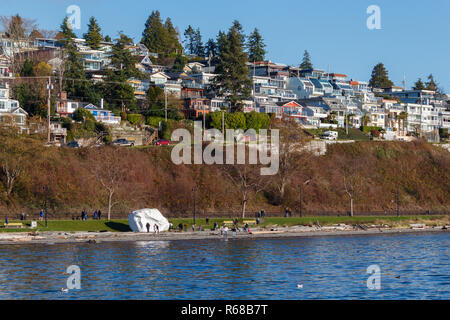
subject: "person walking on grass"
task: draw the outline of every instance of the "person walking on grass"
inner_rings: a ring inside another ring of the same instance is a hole
[[[42,209],[41,208],[39,215],[39,220],[42,221],[43,219],[44,214]]]
[[[101,220],[101,211],[99,208],[98,213],[98,219]]]

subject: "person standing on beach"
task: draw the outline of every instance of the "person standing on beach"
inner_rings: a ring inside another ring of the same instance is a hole
[[[147,233],[151,232],[150,231],[150,225],[147,221],[146,227],[147,229]]]
[[[159,234],[159,225],[155,224],[156,229],[156,233]]]

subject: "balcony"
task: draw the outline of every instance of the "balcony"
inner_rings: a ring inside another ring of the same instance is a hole
[[[108,124],[120,124],[121,122],[121,117],[113,116],[96,116],[95,119],[100,122],[102,122]]]

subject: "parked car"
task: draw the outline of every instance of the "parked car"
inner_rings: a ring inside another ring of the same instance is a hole
[[[156,141],[155,140],[154,145],[160,146],[163,145],[170,145],[170,143],[171,141],[167,139],[160,139]]]
[[[132,140],[125,139],[121,138],[123,139],[117,139],[112,142],[113,145],[122,146],[134,146],[135,144],[136,143]]]
[[[321,139],[328,140],[337,140],[338,136],[338,132],[336,131],[326,131],[321,137]]]
[[[66,147],[73,148],[80,148],[80,146],[78,142],[76,141],[71,141],[67,143],[66,146]]]

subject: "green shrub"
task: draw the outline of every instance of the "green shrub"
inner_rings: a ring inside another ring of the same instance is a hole
[[[75,121],[81,122],[88,119],[95,121],[95,118],[92,113],[88,110],[84,108],[77,108],[74,112],[72,116]]]
[[[89,119],[87,119],[84,123],[84,128],[89,131],[95,131],[95,120]]]
[[[372,130],[376,130],[380,132],[382,129],[381,127],[371,126],[362,126],[361,128],[361,132],[362,130],[363,132],[369,134],[367,133],[371,133]]]
[[[270,118],[268,114],[264,113],[258,113],[254,111],[245,114],[246,124],[247,129],[253,129],[258,132],[261,129],[266,129],[269,127],[270,123]]]
[[[159,124],[160,122],[165,120],[164,118],[160,117],[154,117],[150,116],[146,118],[146,124],[155,127],[159,127]]]
[[[127,115],[127,119],[132,125],[136,125],[140,123],[142,118],[143,117],[139,114],[129,114]]]
[[[233,113],[227,113],[225,117],[225,120],[226,128],[235,129],[240,129],[245,130],[247,129],[245,116],[243,112],[235,112]]]

